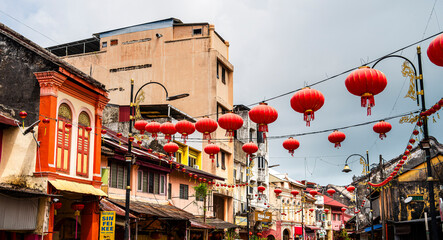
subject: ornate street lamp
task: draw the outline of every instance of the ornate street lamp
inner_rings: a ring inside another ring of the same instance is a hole
[[[129,220],[130,200],[130,193],[131,189],[130,185],[131,181],[131,170],[134,159],[131,152],[132,150],[132,141],[128,141],[128,153],[125,157],[127,165],[127,184],[126,188],[125,211],[125,229],[124,240],[129,240],[130,224]],[[133,115],[134,111],[134,99],[137,99],[137,97],[142,88],[150,84],[156,84],[161,86],[164,90],[166,94],[166,101],[171,101],[183,98],[190,95],[187,93],[171,96],[168,95],[168,92],[165,86],[158,82],[149,82],[141,86],[137,91],[135,95],[133,95],[134,87],[134,81],[135,80],[131,79],[130,103],[129,131],[129,137],[133,136],[132,135],[132,127],[134,119]]]

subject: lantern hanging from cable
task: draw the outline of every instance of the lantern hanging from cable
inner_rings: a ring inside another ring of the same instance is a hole
[[[300,192],[296,190],[292,190],[291,193],[295,198]]]
[[[188,136],[193,133],[195,132],[195,125],[192,123],[186,120],[180,120],[182,121],[178,121],[175,125],[175,128],[178,133],[182,135],[182,140],[183,138],[185,145],[186,143],[186,139],[188,139]]]
[[[443,67],[443,34],[441,34],[436,37],[436,38],[432,40],[428,47],[427,52],[428,57],[431,62],[438,66]]]
[[[346,137],[344,133],[337,130],[333,130],[335,131],[329,135],[328,138],[328,139],[330,142],[335,144],[335,148],[337,148],[341,147],[341,142],[345,140]]]
[[[220,147],[215,144],[211,143],[207,145],[206,145],[204,149],[205,153],[209,155],[209,157],[212,161],[213,163],[214,161],[216,153],[217,155],[220,151]]]
[[[166,144],[163,147],[164,151],[168,153],[171,158],[172,158],[176,151],[177,152],[179,148],[179,147],[176,143],[172,142],[170,142]]]
[[[310,195],[313,197],[314,197],[319,193],[315,190],[311,190],[310,192],[309,190]]]
[[[333,189],[331,188],[327,190],[327,193],[331,196],[333,196],[334,192],[335,193],[337,192]]]
[[[324,211],[327,215],[329,211],[329,209],[324,209]]]
[[[78,217],[80,214],[80,210],[81,212],[84,208],[84,204],[83,203],[75,202],[71,204],[71,208],[75,211],[76,221],[75,238],[76,239],[77,239],[78,223]]]
[[[249,156],[250,161],[252,161],[252,154],[253,154],[258,151],[258,146],[254,143],[252,141],[248,143],[247,143],[242,146],[242,150],[248,154]]]
[[[57,215],[57,210],[58,210],[62,207],[62,203],[59,201],[55,202],[54,203],[54,215]]]
[[[196,130],[201,133],[203,134],[203,139],[208,140],[208,142],[210,142],[211,136],[210,134],[216,130],[218,126],[217,122],[214,120],[206,116],[197,121],[195,125]]]
[[[354,193],[355,187],[351,185],[346,188],[348,192],[352,193],[353,191]]]
[[[342,207],[341,210],[343,212],[345,212],[347,209],[344,207]]]
[[[301,90],[297,91],[292,97],[290,101],[291,107],[297,112],[304,114],[304,121],[306,121],[306,126],[310,126],[310,121],[314,120],[315,116],[314,112],[320,109],[324,104],[325,99],[323,95],[320,91],[306,87]]]
[[[140,134],[144,134],[146,125],[148,124],[148,122],[144,120],[137,120],[134,124],[134,128],[138,130],[139,132],[140,130]]]
[[[281,194],[282,192],[282,190],[278,188],[274,189],[274,192],[278,198],[279,194]]]
[[[260,193],[263,193],[264,192],[266,188],[263,186],[258,186],[257,189]]]
[[[229,137],[231,142],[234,136],[234,132],[243,126],[243,118],[238,115],[231,112],[228,113],[224,114],[218,118],[218,124],[221,128],[226,130],[226,132],[225,136]]]
[[[145,126],[145,130],[150,133],[151,133],[151,136],[156,140],[157,140],[158,134],[160,131],[161,124],[155,121],[152,121]]]
[[[21,117],[22,119],[22,126],[24,130],[25,127],[24,120],[27,116],[28,115],[26,111],[23,111],[19,112],[20,119]]]
[[[271,107],[266,103],[262,102],[257,106],[253,107],[249,112],[249,117],[253,122],[258,124],[259,126],[258,131],[262,132],[263,134],[263,138],[266,139],[266,134],[268,131],[268,124],[272,123],[277,120],[278,116],[278,113],[275,108]]]
[[[288,150],[292,157],[294,153],[294,152],[299,146],[300,145],[299,141],[291,137],[287,139],[283,142],[283,147],[287,150]]]
[[[161,124],[160,129],[161,132],[165,135],[165,139],[169,141],[168,142],[172,139],[172,135],[173,135],[177,132],[175,128],[175,126],[172,122],[168,121],[166,122]]]
[[[368,66],[363,66],[358,69],[354,71],[346,78],[345,83],[347,89],[350,93],[361,97],[361,107],[367,107],[367,115],[371,115],[371,109],[375,104],[374,96],[380,93],[384,90],[387,85],[387,80],[385,75],[381,71],[367,67]]]
[[[46,125],[50,123],[50,119],[49,118],[45,118],[41,120],[43,121],[42,122]],[[46,127],[45,125],[44,136],[46,135]]]
[[[386,133],[390,131],[392,128],[391,124],[382,120],[381,120],[373,126],[373,128],[374,132],[378,133],[381,140],[383,140],[383,138],[386,138]]]

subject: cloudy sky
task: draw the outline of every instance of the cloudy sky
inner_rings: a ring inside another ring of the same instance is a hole
[[[421,1],[405,0],[346,1],[342,0],[329,1],[307,0],[256,0],[134,1],[102,1],[18,0],[12,1],[0,0],[0,21],[35,42],[45,47],[91,37],[93,33],[171,17],[180,18],[184,23],[203,22],[214,24],[218,33],[230,43],[230,61],[234,66],[234,103],[249,105],[317,82],[358,66],[437,33],[443,31],[443,1],[425,0]],[[294,179],[306,179],[323,184],[348,184],[354,174],[360,176],[362,168],[355,157],[350,159],[353,172],[346,174],[341,172],[346,157],[354,153],[363,154],[369,149],[370,163],[378,163],[379,155],[388,160],[403,153],[413,128],[412,124],[398,124],[398,119],[391,119],[393,129],[382,142],[372,130],[372,124],[343,130],[347,137],[340,149],[335,149],[327,139],[328,132],[297,137],[301,145],[292,158],[281,146],[284,139],[270,139],[270,164],[281,164],[276,170],[287,173]],[[306,133],[343,127],[394,116],[418,109],[416,103],[405,97],[409,81],[400,74],[402,60],[388,59],[376,66],[387,75],[388,85],[383,92],[375,97],[376,106],[372,109],[372,116],[366,116],[366,110],[360,107],[360,98],[347,92],[344,83],[346,74],[314,86],[325,95],[325,104],[316,114],[316,118],[308,128],[302,120],[302,115],[292,110],[289,103],[292,94],[267,102],[279,111],[279,119],[270,126],[270,136]],[[421,43],[423,51],[423,64],[427,107],[443,98],[442,83],[443,69],[432,64],[425,53],[431,39]],[[443,141],[443,119],[436,118],[437,122],[430,124],[430,134]],[[415,45],[398,53],[417,64]]]

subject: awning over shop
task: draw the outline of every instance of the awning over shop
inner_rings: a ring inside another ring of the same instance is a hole
[[[0,123],[13,126],[18,126],[16,125],[21,123],[20,122],[11,117],[9,117],[6,113],[0,112]]]
[[[303,233],[302,227],[300,226],[295,226],[294,229],[294,233],[297,235],[302,235]]]
[[[319,230],[322,228],[315,226],[306,225],[306,227],[312,230]]]
[[[373,228],[374,230],[382,228],[382,224],[376,224],[378,225],[373,225]],[[371,226],[365,228],[365,232],[371,232],[372,230]]]
[[[190,220],[191,226],[193,228],[208,229],[213,229],[216,227],[212,226],[205,224],[201,223],[195,220]]]
[[[237,228],[241,226],[224,221],[220,219],[214,218],[207,218],[206,221],[206,225],[208,225],[212,226],[216,229],[224,229]],[[196,220],[201,223],[203,222],[203,219],[201,218],[197,218],[193,220]]]
[[[102,199],[100,202],[100,209],[104,211],[115,211],[116,215],[123,216],[125,216],[125,210],[114,204],[105,199]],[[129,217],[132,218],[137,218],[136,216],[130,213],[129,212]]]
[[[169,220],[186,220],[193,219],[194,215],[190,213],[178,208],[174,206],[163,204],[158,204],[146,202],[136,201],[130,201],[130,210],[136,212],[140,214],[145,214],[156,217],[160,219]],[[123,208],[125,205],[125,199],[109,199],[110,202],[114,203]]]
[[[52,186],[61,191],[65,191],[77,193],[84,194],[99,196],[107,196],[107,194],[100,189],[98,189],[91,185],[73,182],[64,180],[58,180],[49,180]]]

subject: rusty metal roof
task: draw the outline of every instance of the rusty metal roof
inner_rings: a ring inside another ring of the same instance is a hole
[[[205,224],[208,225],[212,226],[216,229],[223,229],[236,228],[240,227],[238,225],[227,222],[217,218],[207,218]],[[199,222],[199,223],[203,223],[203,218],[199,217],[200,218],[198,218],[193,219]]]
[[[165,219],[174,220],[188,220],[193,219],[196,217],[190,213],[171,205],[167,205],[136,201],[130,201],[130,210],[136,212],[140,214],[145,214],[156,217]],[[114,203],[123,208],[125,205],[125,199],[108,199],[113,203]]]
[[[100,209],[106,211],[115,211],[116,213],[116,215],[123,216],[125,216],[125,210],[116,205],[109,201],[105,199],[101,199],[100,202]],[[129,217],[132,218],[137,218],[136,216],[130,213],[129,212]]]
[[[200,221],[194,220],[190,220],[191,226],[193,228],[209,229],[215,229],[215,227],[213,226],[202,223],[198,222]]]

